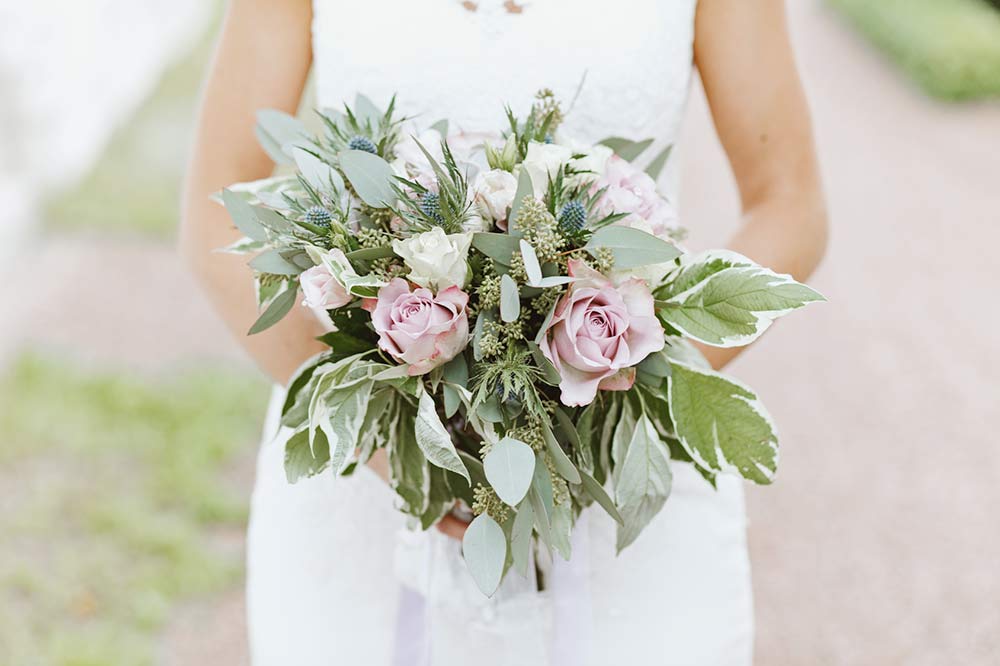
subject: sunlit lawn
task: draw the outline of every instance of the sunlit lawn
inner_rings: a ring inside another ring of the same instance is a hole
[[[0,666],[135,666],[154,662],[157,635],[177,602],[236,585],[243,569],[239,541],[246,514],[246,491],[237,483],[235,466],[252,458],[265,397],[264,383],[253,375],[218,370],[187,373],[171,379],[150,380],[116,372],[83,370],[63,362],[27,355],[0,378],[0,542]]]

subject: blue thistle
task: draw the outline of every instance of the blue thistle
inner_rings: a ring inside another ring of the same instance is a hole
[[[330,227],[332,220],[332,215],[328,210],[320,206],[312,206],[305,212],[305,221],[311,224],[322,227]]]
[[[559,225],[563,230],[571,232],[580,230],[586,222],[587,216],[587,211],[584,205],[579,201],[574,200],[567,203],[563,206],[559,213],[558,220]]]
[[[353,150],[361,150],[373,154],[377,154],[377,148],[373,141],[366,137],[358,135],[351,138],[348,144],[348,147]]]
[[[440,210],[440,199],[439,195],[433,192],[426,192],[422,194],[420,202],[420,208],[423,213],[438,223],[443,222],[443,217]]]
[[[555,142],[552,135],[550,134],[546,134],[543,139],[543,143],[547,144],[551,144]]]

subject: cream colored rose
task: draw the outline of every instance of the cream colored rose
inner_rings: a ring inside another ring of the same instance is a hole
[[[517,181],[511,173],[500,169],[495,169],[477,174],[473,187],[474,199],[481,213],[491,218],[493,222],[500,222],[506,219],[508,210],[512,205],[517,189]]]
[[[393,240],[393,251],[402,258],[411,271],[406,278],[421,286],[437,290],[451,286],[464,287],[467,280],[468,269],[467,257],[472,237],[472,233],[447,234],[439,227],[435,227],[430,231],[418,234],[405,239]]]
[[[521,167],[526,170],[529,175],[535,195],[540,198],[547,190],[550,177],[554,178],[562,165],[568,163],[573,154],[571,148],[562,145],[531,142]]]

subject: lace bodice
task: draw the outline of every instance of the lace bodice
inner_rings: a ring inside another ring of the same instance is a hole
[[[504,128],[503,103],[508,103],[518,114],[526,112],[537,89],[551,87],[566,106],[580,92],[563,128],[580,140],[596,141],[613,135],[635,140],[657,138],[650,155],[676,138],[691,79],[695,0],[522,0],[519,14],[505,9],[505,0],[479,0],[474,11],[458,0],[366,0],[348,3],[337,0],[314,0],[313,40],[318,100],[321,106],[339,106],[360,91],[384,105],[395,91],[401,107],[427,125],[446,117],[461,129],[480,130]]]

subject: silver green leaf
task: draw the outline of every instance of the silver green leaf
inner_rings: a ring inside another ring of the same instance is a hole
[[[311,447],[310,445],[308,429],[303,428],[289,437],[285,445],[284,467],[287,481],[291,483],[295,483],[302,478],[313,476],[321,471],[329,463],[329,448],[325,435],[318,432]]]
[[[360,198],[367,204],[375,208],[385,208],[393,204],[396,198],[393,186],[395,175],[391,167],[385,160],[378,156],[361,150],[349,150],[339,153],[339,161],[341,169],[354,188]]]
[[[512,260],[513,253],[518,250],[520,235],[516,234],[485,232],[478,232],[473,235],[471,245],[486,256],[505,266],[509,266]]]
[[[265,109],[257,112],[257,124],[255,128],[255,133],[262,147],[277,164],[289,164],[293,161],[286,148],[308,136],[309,132],[301,122],[289,114],[271,109]]]
[[[531,539],[534,525],[534,514],[530,500],[523,500],[518,508],[512,528],[511,543],[513,566],[522,576],[526,576],[530,562]]]
[[[507,544],[506,537],[501,527],[487,514],[481,514],[474,519],[466,530],[463,540],[463,555],[471,575],[479,589],[487,596],[492,596],[499,586],[503,574],[507,552]]]
[[[275,249],[271,249],[259,254],[249,262],[250,267],[259,272],[277,275],[296,276],[302,272],[302,268],[287,260]]]
[[[774,320],[809,303],[826,300],[822,295],[788,275],[778,274],[754,264],[750,260],[732,252],[710,252],[684,261],[675,279],[658,292],[657,312],[661,318],[686,336],[713,346],[724,347],[742,346],[751,343],[767,330]]]
[[[390,430],[393,434],[387,444],[390,486],[396,491],[402,501],[401,510],[413,516],[420,516],[427,510],[429,501],[430,467],[416,441],[412,419],[408,415],[400,416],[397,411],[389,421]]]
[[[501,277],[500,286],[500,313],[502,321],[507,322],[511,322],[516,321],[520,314],[520,297],[517,285],[509,274],[505,274]]]
[[[624,456],[619,477],[615,484],[617,504],[625,523],[617,528],[616,548],[619,552],[632,543],[663,506],[670,492],[672,481],[668,449],[660,439],[652,422],[643,414],[638,419]]]
[[[593,499],[615,520],[620,524],[624,524],[624,519],[611,498],[601,485],[591,476],[584,471],[580,471],[581,481],[583,487],[587,494]]]
[[[511,233],[517,230],[517,217],[523,202],[524,198],[534,196],[533,188],[530,177],[527,169],[522,169],[519,175],[517,186],[508,218],[508,229]]]
[[[517,506],[525,496],[531,484],[535,467],[535,453],[527,444],[511,437],[505,437],[498,442],[492,445],[489,452],[483,459],[484,468],[487,479],[501,500],[510,506]]]
[[[619,137],[609,137],[600,142],[600,144],[611,148],[618,156],[627,161],[631,162],[648,148],[653,143],[654,139],[650,138],[639,141],[634,141]]]
[[[297,298],[297,285],[293,285],[288,287],[283,291],[273,298],[265,310],[249,330],[247,335],[253,335],[261,332],[269,328],[277,323],[289,312],[295,303]]]
[[[668,383],[668,399],[671,415],[679,442],[700,467],[715,471],[736,471],[746,479],[759,484],[770,484],[777,469],[778,443],[776,430],[768,413],[752,391],[744,385],[713,371],[679,363],[672,363],[672,371]]]
[[[414,426],[417,443],[427,458],[432,464],[460,475],[471,483],[469,473],[459,456],[451,439],[437,413],[434,400],[421,385],[419,392],[418,408]]]
[[[246,199],[227,189],[222,191],[222,200],[234,224],[246,237],[259,242],[264,242],[268,240],[268,234],[258,220],[254,209]]]
[[[609,249],[613,255],[615,269],[620,270],[668,262],[680,256],[682,252],[678,247],[671,243],[641,230],[623,226],[611,225],[596,230],[583,248],[594,254],[601,248]]]
[[[300,147],[293,149],[294,160],[304,179],[317,191],[325,193],[333,192],[338,193],[344,190],[343,179],[333,168],[310,152]]]

